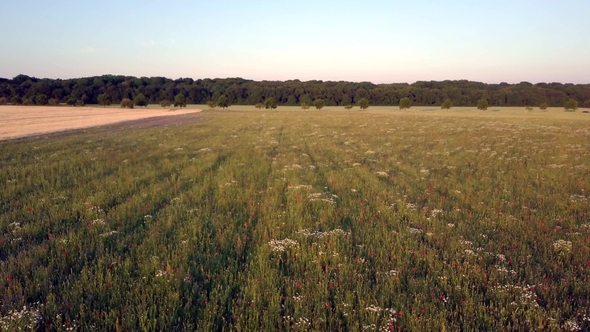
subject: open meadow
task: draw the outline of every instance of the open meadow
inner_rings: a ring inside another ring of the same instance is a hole
[[[198,122],[130,130],[129,126],[91,128],[76,132],[0,141],[0,330],[5,331],[562,331],[590,331],[590,114],[566,113],[561,109],[527,112],[522,108],[454,108],[448,112],[419,106],[403,112],[396,108],[371,107],[366,111],[327,107],[320,111],[278,106],[278,111],[258,110],[248,106],[233,106],[228,110],[204,110]]]

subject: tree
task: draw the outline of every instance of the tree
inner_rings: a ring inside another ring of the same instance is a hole
[[[310,107],[307,103],[303,102],[302,104],[301,102],[301,108],[304,110],[308,110]]]
[[[323,99],[317,99],[314,101],[314,105],[316,109],[321,110],[325,105],[325,103]]]
[[[182,94],[177,94],[174,98],[174,106],[177,107],[186,107],[186,99],[184,95]]]
[[[105,93],[98,95],[97,99],[100,105],[104,106],[102,107],[110,106],[111,104],[111,100],[110,95],[106,94],[108,93]]]
[[[449,99],[447,99],[442,103],[441,108],[441,109],[445,109],[448,110],[452,108],[453,106],[453,104],[451,100]]]
[[[217,104],[213,101],[211,100],[207,102],[207,106],[212,109],[216,108],[217,106]]]
[[[144,94],[140,93],[134,97],[134,104],[137,106],[142,107],[146,107],[148,104],[147,100]]]
[[[0,97],[0,105],[6,105],[7,103],[8,102],[6,97]]]
[[[11,99],[11,104],[14,105],[21,105],[22,103],[22,99],[18,96],[13,96]]]
[[[353,105],[349,104],[345,106],[346,111],[347,110],[351,110],[353,107]]]
[[[487,110],[489,106],[488,100],[487,99],[482,97],[482,98],[478,100],[477,107],[477,109],[482,110]]]
[[[77,100],[75,106],[80,107],[81,107],[85,106],[85,104],[83,100],[81,99],[79,100]]]
[[[541,106],[539,106],[541,110],[546,110],[548,106],[547,103],[544,102],[539,105]]]
[[[265,105],[262,103],[257,103],[256,105],[255,103],[255,108],[258,109],[262,109]]]
[[[577,101],[573,99],[569,99],[565,104],[564,107],[566,111],[570,111],[572,112],[576,110],[577,110],[578,106],[578,102]]]
[[[369,106],[369,102],[367,98],[361,98],[357,103],[359,107],[363,110],[367,109]]]
[[[53,106],[59,106],[59,102],[58,100],[54,98],[50,98],[48,101],[48,105]]]
[[[228,100],[227,96],[223,94],[221,95],[220,95],[217,101],[217,105],[223,109],[224,109],[230,106]]]
[[[159,104],[160,104],[161,107],[165,108],[170,106],[171,104],[171,102],[169,100],[165,99],[163,100],[161,100]]]
[[[70,97],[66,102],[67,105],[74,106],[76,103],[76,99],[72,97]]]
[[[48,99],[46,95],[42,94],[35,96],[35,104],[38,105],[47,105],[48,101]]]
[[[583,107],[586,108],[590,108],[590,99],[583,102]]]
[[[29,98],[23,98],[22,105],[27,106],[29,106],[33,104],[32,100]]]
[[[401,99],[399,103],[399,107],[401,110],[410,109],[412,105],[412,101],[407,97],[405,97]]]
[[[277,108],[277,104],[274,98],[272,97],[270,97],[266,99],[264,103],[266,109],[275,109]]]
[[[121,101],[120,106],[122,108],[127,108],[132,109],[134,108],[134,104],[132,100],[128,98],[125,98]]]

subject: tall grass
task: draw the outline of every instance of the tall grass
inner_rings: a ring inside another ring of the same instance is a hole
[[[473,331],[590,330],[590,218],[588,204],[590,154],[587,123],[552,119],[529,120],[454,116],[343,112],[248,112],[208,112],[208,121],[198,124],[130,131],[88,130],[83,133],[0,143],[0,325],[2,330],[93,331],[171,330],[284,331],[312,330],[389,331]]]

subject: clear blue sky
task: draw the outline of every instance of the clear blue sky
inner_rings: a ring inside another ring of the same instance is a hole
[[[266,1],[210,0],[206,1],[190,0],[151,1],[119,0],[88,1],[78,0],[0,0],[2,27],[0,31],[0,77],[13,77],[20,73],[38,77],[67,78],[107,74],[204,78],[240,77],[259,80],[315,79],[326,80],[370,81],[375,83],[410,82],[421,80],[467,79],[492,83],[520,81],[590,83],[590,23],[587,19],[590,8],[590,0],[403,0],[380,0],[353,1],[345,0],[272,0]]]

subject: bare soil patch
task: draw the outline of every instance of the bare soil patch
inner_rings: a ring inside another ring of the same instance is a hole
[[[180,124],[199,119],[193,115],[202,110],[195,108],[187,108],[178,110],[162,109],[132,109],[89,107],[76,108],[70,107],[9,106],[0,106],[0,140],[19,138],[92,127],[103,126],[111,126],[115,129],[124,127],[139,128]]]

